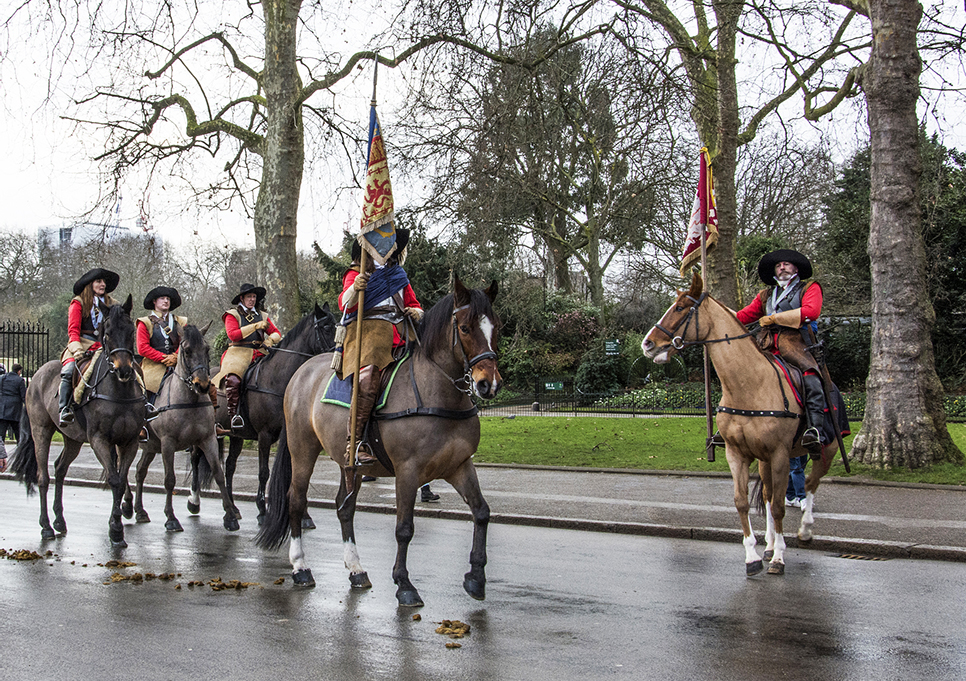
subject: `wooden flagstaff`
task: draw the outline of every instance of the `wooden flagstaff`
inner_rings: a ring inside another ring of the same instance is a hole
[[[701,236],[700,243],[701,269],[705,292],[708,288],[707,271],[707,227],[711,204],[711,173],[710,164],[708,162],[703,191],[703,195],[700,199],[700,213],[701,219],[700,232]],[[715,462],[715,446],[712,441],[714,431],[711,400],[711,367],[708,346],[703,344],[703,369],[705,393],[706,427],[706,454],[708,462]],[[701,167],[705,167],[705,149],[701,151]]]

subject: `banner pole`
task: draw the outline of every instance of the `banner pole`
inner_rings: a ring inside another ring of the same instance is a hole
[[[700,228],[700,242],[701,268],[704,290],[708,291],[707,270],[707,225],[710,219],[711,199],[710,195],[712,180],[711,181],[710,163],[705,173],[702,194],[700,201],[700,215],[703,219]],[[711,402],[711,384],[710,377],[711,367],[708,346],[703,345],[703,370],[705,393],[706,431],[706,458],[708,462],[715,462],[715,446],[712,440],[714,431]],[[701,168],[706,165],[706,149],[701,150]]]

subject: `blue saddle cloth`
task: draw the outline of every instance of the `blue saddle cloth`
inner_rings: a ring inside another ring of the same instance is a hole
[[[320,402],[347,408],[351,407],[353,384],[353,376],[351,373],[343,379],[339,379],[337,374],[333,373],[327,384]],[[410,357],[408,353],[390,367],[391,373],[387,384],[375,404],[374,412],[384,408],[387,400],[389,391],[396,377],[398,371]]]

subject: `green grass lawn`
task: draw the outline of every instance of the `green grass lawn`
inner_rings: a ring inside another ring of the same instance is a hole
[[[482,418],[482,438],[475,460],[479,462],[555,466],[728,472],[723,449],[717,449],[716,461],[709,464],[704,453],[705,419],[692,417],[664,418],[611,418],[518,416],[512,419],[494,416]],[[966,466],[945,464],[919,471],[886,471],[851,462],[852,475],[888,481],[966,485]],[[966,424],[949,424],[950,433],[957,445],[966,453]],[[828,475],[847,477],[839,456]],[[851,436],[844,440],[847,451],[851,446]],[[854,423],[851,428],[857,433],[859,424]]]

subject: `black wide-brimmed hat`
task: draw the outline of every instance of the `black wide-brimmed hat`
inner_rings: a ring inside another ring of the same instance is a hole
[[[775,285],[775,266],[781,262],[788,262],[794,264],[798,269],[798,275],[801,280],[809,279],[813,273],[812,263],[803,253],[790,249],[779,249],[764,255],[758,263],[758,272],[761,279],[766,285]]]
[[[182,304],[182,300],[177,290],[171,287],[159,286],[150,291],[144,299],[144,309],[149,310],[153,310],[155,301],[160,297],[168,296],[170,300],[170,306],[169,311],[173,311]]]
[[[405,257],[404,252],[408,244],[410,233],[410,229],[395,229],[396,239],[396,248],[395,255],[400,263],[404,263]],[[351,257],[353,262],[358,262],[361,258],[361,252],[362,248],[358,239],[353,241],[351,249]]]
[[[95,268],[90,270],[74,283],[72,292],[76,295],[80,295],[86,286],[98,279],[103,279],[106,284],[106,288],[105,293],[109,293],[115,290],[119,283],[119,274],[102,268]]]
[[[256,297],[256,308],[262,300],[263,301],[266,295],[266,288],[256,286],[250,283],[243,283],[240,287],[240,293],[233,298],[232,303],[236,305],[240,303],[242,297],[249,293],[255,293]]]

